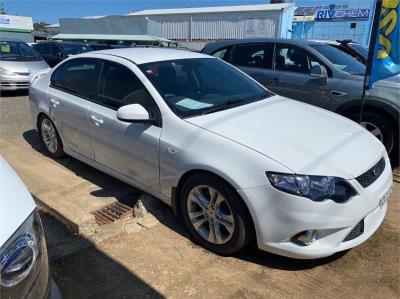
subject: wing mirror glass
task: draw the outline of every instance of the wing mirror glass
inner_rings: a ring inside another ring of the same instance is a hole
[[[117,117],[119,121],[133,122],[150,123],[154,121],[154,119],[150,118],[150,116],[148,112],[142,105],[138,104],[132,104],[120,107],[117,111]]]

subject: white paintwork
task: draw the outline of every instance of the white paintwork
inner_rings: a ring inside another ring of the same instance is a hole
[[[74,136],[74,143],[80,142],[83,148],[90,147],[92,141],[96,159],[81,153],[69,145],[65,135],[61,133],[66,153],[117,178],[148,192],[170,204],[172,191],[184,174],[192,170],[206,170],[223,178],[237,190],[250,212],[255,226],[259,248],[279,254],[299,258],[316,258],[330,255],[338,251],[353,247],[365,241],[379,226],[385,216],[387,205],[379,208],[379,199],[390,189],[392,178],[390,163],[383,145],[372,135],[352,121],[322,109],[278,96],[274,96],[261,101],[205,115],[183,119],[174,114],[154,87],[135,64],[176,59],[201,58],[217,59],[209,56],[180,50],[135,48],[87,53],[78,56],[104,59],[124,64],[141,80],[160,109],[163,127],[140,123],[134,124],[118,121],[116,112],[93,103],[84,104],[91,113],[104,116],[104,123],[96,128],[89,119],[91,136]],[[319,202],[281,192],[271,186],[265,175],[265,171],[308,174],[343,177],[360,193],[344,204],[337,204],[330,200]],[[33,119],[35,123],[39,113],[45,113],[53,120],[59,132],[62,127],[75,125],[52,113],[49,95],[53,92],[49,85],[50,72],[35,81],[30,90],[30,102]],[[383,157],[386,161],[386,169],[377,181],[367,188],[362,188],[355,178],[369,169]],[[302,247],[290,242],[291,237],[305,229],[319,229],[324,236],[310,246]],[[365,217],[365,233],[360,237],[348,242],[342,242],[344,238],[357,223]],[[64,95],[61,105],[78,99]],[[131,135],[122,135],[129,130]],[[80,125],[79,130],[87,130]]]
[[[21,180],[0,154],[0,247],[6,242],[33,211],[35,208],[35,203],[27,189]]]
[[[139,104],[130,104],[132,105],[128,105],[120,107],[117,112],[117,118],[120,120],[130,121],[131,120],[147,120],[149,119],[149,115],[147,111],[144,107]]]

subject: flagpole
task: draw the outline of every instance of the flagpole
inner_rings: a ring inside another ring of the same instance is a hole
[[[375,52],[375,43],[377,39],[380,18],[382,5],[382,0],[376,0],[375,3],[374,15],[373,19],[373,23],[371,31],[369,47],[368,56],[366,65],[366,69],[364,77],[363,89],[361,102],[359,123],[363,122],[362,121],[362,117],[365,101],[366,91],[370,89],[370,79],[374,55],[378,55]]]

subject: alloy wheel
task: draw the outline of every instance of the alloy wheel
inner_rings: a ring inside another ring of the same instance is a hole
[[[192,189],[189,193],[187,201],[187,210],[189,218],[194,228],[200,236],[209,242],[215,244],[224,244],[232,238],[234,231],[234,217],[231,209],[225,198],[215,189],[209,186],[203,185],[202,186],[198,186]]]
[[[53,154],[57,152],[58,146],[57,134],[53,124],[52,123],[49,119],[46,118],[42,120],[41,126],[41,133],[43,141],[46,147],[49,151],[49,152]]]
[[[382,142],[383,142],[383,134],[381,130],[375,125],[373,123],[367,122],[361,122],[360,125],[366,129],[377,138]]]

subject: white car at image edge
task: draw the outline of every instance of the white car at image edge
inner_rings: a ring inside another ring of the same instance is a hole
[[[57,286],[50,276],[49,269],[46,245],[41,220],[33,199],[23,183],[4,159],[0,155],[0,272],[0,292],[1,298],[15,299],[26,298],[62,298]]]
[[[47,73],[36,76],[30,88],[30,105],[34,124],[50,156],[56,159],[67,154],[157,197],[171,206],[177,215],[182,217],[194,241],[208,249],[220,254],[231,254],[240,250],[255,238],[260,249],[286,256],[303,259],[324,257],[357,246],[369,238],[378,228],[384,219],[392,186],[392,171],[385,148],[373,135],[352,121],[325,110],[273,94],[240,70],[214,57],[181,50],[146,48],[128,48],[86,53],[69,58]]]

